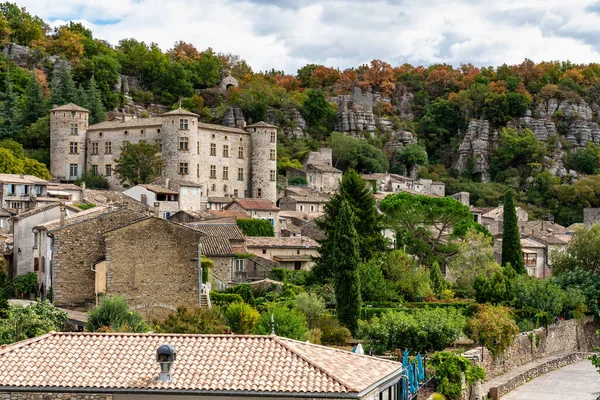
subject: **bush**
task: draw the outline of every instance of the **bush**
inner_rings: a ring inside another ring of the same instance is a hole
[[[370,323],[360,320],[359,329],[359,336],[367,341],[375,353],[380,354],[389,351],[406,348],[415,352],[426,352],[444,349],[462,334],[466,324],[466,318],[458,311],[454,309],[424,309],[412,314],[404,312],[387,311],[379,317],[374,317]]]
[[[191,307],[179,306],[176,311],[170,314],[162,321],[154,321],[154,328],[157,332],[162,333],[202,334],[220,334],[226,331],[225,323],[219,311],[213,308],[208,309],[197,307]]]
[[[270,278],[282,282],[289,283],[295,285],[304,286],[311,277],[311,271],[304,271],[300,270],[296,271],[290,270],[283,268],[272,268],[270,274]]]
[[[26,274],[16,277],[13,282],[19,293],[26,295],[33,294],[37,293],[37,273],[31,272]]]
[[[271,319],[273,316],[274,322],[274,327],[276,335],[298,340],[308,331],[305,315],[298,310],[289,308],[279,304],[275,303],[270,305],[265,312],[262,313],[259,318],[255,328],[255,333],[261,335],[269,335],[272,331],[272,324]]]
[[[56,308],[49,301],[40,301],[29,304],[26,308],[18,305],[10,306],[6,319],[0,319],[0,344],[9,344],[13,342],[35,337],[53,331],[60,331],[68,317],[66,313]],[[15,338],[15,326],[18,326],[18,337]]]
[[[238,284],[229,289],[228,292],[240,295],[244,302],[248,303],[248,304],[252,305],[254,301],[254,293],[251,286],[248,284]]]
[[[105,176],[101,175],[95,175],[91,173],[85,173],[87,174],[82,174],[81,178],[77,179],[75,182],[76,185],[81,186],[81,183],[85,183],[87,189],[108,189],[109,185],[107,180]]]
[[[266,220],[252,219],[237,219],[237,225],[242,231],[246,236],[260,236],[273,237],[275,236],[274,229],[270,222]]]
[[[461,399],[462,391],[462,375],[464,374],[466,383],[473,384],[478,381],[485,379],[485,370],[482,368],[471,363],[467,358],[456,355],[450,352],[438,352],[431,357],[429,361],[429,365],[435,368],[436,386],[436,391],[447,397],[448,399],[455,400]]]
[[[313,327],[313,323],[320,315],[324,313],[325,309],[325,304],[324,300],[320,297],[313,293],[302,292],[296,296],[295,304],[297,309],[304,313],[306,317],[309,327]]]
[[[313,344],[321,344],[322,331],[320,329],[316,328],[308,331],[304,334],[300,340],[304,342],[308,341]]]
[[[321,339],[324,344],[331,345],[346,345],[349,340],[350,340],[352,336],[350,330],[345,327],[340,327],[335,329],[331,329],[324,332]]]
[[[99,331],[126,332],[146,332],[148,327],[139,313],[130,310],[127,304],[123,298],[119,296],[114,296],[110,297],[103,297],[99,306],[91,310],[88,315],[88,320],[86,326],[87,331],[95,332]]]
[[[86,210],[96,207],[97,206],[93,203],[76,203],[75,206],[80,209],[85,211]]]
[[[523,275],[519,275],[509,283],[512,285],[510,289],[512,298],[511,305],[518,309],[533,309],[547,314],[551,321],[562,312],[565,293],[560,287],[548,279],[540,279]]]
[[[288,181],[288,185],[291,186],[304,186],[308,185],[308,183],[305,177],[301,176],[294,176],[296,177],[289,178]]]
[[[248,334],[252,332],[260,314],[251,306],[245,303],[236,302],[231,304],[227,309],[225,313],[225,317],[227,320],[232,331],[237,334]]]
[[[468,321],[468,328],[472,334],[472,338],[478,343],[488,348],[494,357],[502,353],[513,343],[514,337],[520,331],[512,316],[511,309],[501,306],[481,305],[477,314]]]
[[[220,306],[228,305],[235,302],[243,302],[243,298],[239,294],[231,293],[224,293],[215,291],[211,291],[210,295],[211,303],[215,305]]]

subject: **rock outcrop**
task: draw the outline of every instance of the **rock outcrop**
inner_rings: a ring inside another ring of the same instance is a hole
[[[459,147],[458,154],[459,157],[455,167],[461,174],[467,171],[468,167],[472,167],[472,172],[480,174],[482,182],[489,182],[491,178],[490,173],[490,157],[497,144],[499,136],[497,131],[491,129],[489,121],[481,119],[479,120],[472,120],[469,125],[465,135]]]
[[[377,127],[377,120],[373,112],[374,96],[378,99],[378,95],[373,95],[371,92],[363,93],[359,87],[354,87],[352,95],[342,95],[331,100],[337,100],[338,104],[338,109],[335,126],[335,130],[339,132],[351,133],[358,136],[362,131],[373,132]]]

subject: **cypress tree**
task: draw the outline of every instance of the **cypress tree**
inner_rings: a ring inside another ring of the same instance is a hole
[[[89,107],[90,115],[90,124],[102,122],[106,119],[106,112],[102,100],[100,92],[97,87],[95,79],[93,74],[88,83],[88,88],[86,93],[87,101]]]
[[[513,269],[519,274],[526,272],[522,252],[518,222],[514,200],[514,192],[511,190],[507,190],[504,196],[502,248],[502,266],[506,266],[509,262]]]
[[[64,65],[59,68],[54,70],[51,85],[51,103],[54,105],[61,105],[69,103],[75,103],[78,101],[77,96],[77,90],[70,71]]]
[[[336,301],[337,316],[340,323],[345,326],[353,332],[357,331],[361,305],[360,282],[357,267],[359,262],[358,247],[358,235],[355,227],[356,219],[348,202],[343,200],[340,206],[339,214],[336,223],[334,238],[335,247],[333,248],[332,259],[336,266],[334,273],[334,286]]]
[[[5,139],[14,138],[19,131],[19,111],[17,106],[18,98],[18,94],[13,89],[12,80],[10,75],[10,71],[7,71],[5,82],[5,90],[2,105],[0,108],[0,138]]]
[[[347,202],[356,219],[355,229],[358,235],[358,251],[360,260],[369,260],[376,254],[387,250],[387,243],[382,234],[384,227],[382,217],[377,210],[374,196],[371,189],[357,172],[353,170],[349,170],[344,174],[338,191],[325,206],[325,217],[315,220],[316,226],[324,232],[324,237],[318,241],[320,245],[319,257],[313,271],[314,275],[320,279],[330,279],[336,264],[331,261],[332,250],[335,245],[334,240],[334,234],[337,224],[337,220],[342,201]]]
[[[443,290],[445,290],[447,286],[447,283],[443,276],[439,265],[437,261],[431,265],[430,270],[430,278],[432,286],[436,296],[440,296]]]
[[[27,126],[37,121],[38,119],[47,115],[47,102],[42,90],[42,88],[37,79],[36,75],[32,73],[30,79],[26,84],[21,118],[23,126]]]

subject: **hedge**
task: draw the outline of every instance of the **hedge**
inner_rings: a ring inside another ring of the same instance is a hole
[[[242,297],[238,294],[232,293],[225,293],[214,291],[213,290],[210,294],[211,303],[215,305],[228,305],[235,302],[244,302]]]
[[[270,222],[266,220],[252,219],[237,219],[237,225],[242,231],[246,236],[264,236],[273,237],[275,236],[274,229]]]

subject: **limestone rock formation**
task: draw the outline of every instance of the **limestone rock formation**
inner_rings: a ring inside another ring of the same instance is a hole
[[[334,99],[338,100],[338,112],[336,117],[335,130],[341,132],[352,133],[356,135],[364,131],[371,132],[375,131],[377,121],[373,111],[374,96],[371,92],[363,93],[359,87],[354,87],[352,95],[342,95]]]
[[[412,120],[414,119],[413,109],[414,95],[406,90],[404,90],[400,98],[399,107],[398,106],[399,111],[399,115],[401,119],[405,119]]]
[[[241,123],[246,123],[243,113],[240,107],[235,106],[231,106],[226,109],[223,117],[222,124],[226,126],[233,127],[237,127]]]
[[[407,145],[412,144],[417,142],[416,137],[411,132],[407,131],[398,131],[396,132],[392,132],[390,140],[386,143],[385,148],[386,151],[391,154],[392,153],[403,148]]]
[[[481,119],[479,120],[472,120],[469,124],[467,131],[459,147],[458,153],[459,157],[455,167],[461,174],[467,171],[472,161],[472,166],[473,172],[481,174],[481,182],[489,182],[491,178],[490,173],[490,157],[497,144],[499,135],[497,131],[491,130],[489,121]]]

